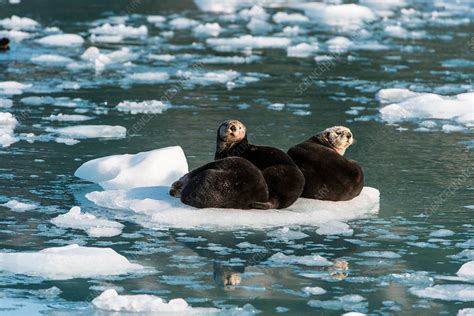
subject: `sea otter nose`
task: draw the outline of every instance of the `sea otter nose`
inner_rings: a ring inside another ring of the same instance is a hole
[[[237,130],[236,126],[234,125],[233,124],[230,128],[231,131],[234,132]]]
[[[348,139],[351,139],[352,135],[351,133],[348,133],[347,136]]]

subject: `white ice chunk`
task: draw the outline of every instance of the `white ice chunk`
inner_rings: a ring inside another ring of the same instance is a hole
[[[267,235],[268,236],[276,238],[280,240],[295,240],[302,239],[310,236],[298,230],[292,230],[288,227],[284,227],[278,229],[274,231],[268,232]]]
[[[202,85],[223,84],[234,81],[240,77],[240,75],[238,72],[231,70],[220,70],[211,72],[207,72],[203,73],[204,72],[183,71],[179,70],[177,73],[177,77],[182,77],[186,79],[186,82],[194,84]]]
[[[228,0],[224,1],[220,0],[194,0],[194,2],[199,9],[199,10],[207,12],[235,13],[239,9],[244,6],[249,6],[253,1],[245,0]]]
[[[350,4],[330,5],[314,2],[310,2],[296,6],[304,10],[306,16],[315,22],[332,26],[336,26],[345,28],[348,27],[359,27],[365,23],[370,22],[377,18],[371,9],[367,7],[355,4]]]
[[[341,53],[348,51],[349,49],[353,44],[353,42],[347,38],[345,37],[339,36],[326,41],[327,46],[328,44],[328,49],[330,52]]]
[[[263,20],[256,18],[252,18],[248,24],[247,23],[247,27],[253,35],[264,35],[269,33],[273,31],[273,26],[269,23]]]
[[[330,300],[310,300],[307,304],[313,307],[326,309],[333,310],[344,310],[348,311],[359,310],[366,310],[368,305],[367,300],[363,297],[357,294],[350,294],[346,295]],[[349,315],[354,316],[365,315],[360,313],[349,313],[343,315]]]
[[[113,25],[107,23],[97,27],[89,30],[90,33],[97,35],[113,36],[116,35],[123,37],[128,37],[132,38],[141,37],[147,36],[148,32],[148,28],[144,25],[137,27],[127,26],[123,24]]]
[[[3,30],[5,31],[0,31],[0,37],[6,37],[12,41],[16,42],[20,42],[26,39],[31,37],[32,35],[31,33],[15,30],[9,30],[7,31]]]
[[[278,24],[286,23],[290,24],[299,23],[305,23],[309,21],[309,19],[305,16],[301,14],[297,13],[287,14],[289,13],[283,12],[279,12],[274,15],[273,16],[273,21]]]
[[[455,234],[452,230],[444,229],[441,229],[434,231],[430,233],[430,236],[433,237],[446,237],[453,236]]]
[[[46,130],[49,132],[54,132],[64,136],[81,139],[92,138],[122,138],[126,137],[126,128],[121,126],[99,125],[76,125],[78,126],[73,126],[55,129],[49,128]]]
[[[333,263],[325,258],[319,255],[296,256],[292,255],[286,255],[280,252],[271,256],[267,261],[272,264],[284,265],[288,265],[295,264],[309,266],[332,266]]]
[[[131,114],[148,113],[156,114],[160,114],[167,110],[170,106],[160,101],[154,100],[149,100],[147,101],[137,102],[129,101],[125,101],[121,102],[117,105],[117,109],[122,112],[130,112]]]
[[[1,26],[7,29],[20,30],[32,30],[38,27],[39,23],[36,21],[30,18],[24,17],[23,18],[15,15],[13,15],[9,18],[7,18],[0,20],[0,26]]]
[[[400,258],[402,257],[398,254],[394,252],[390,251],[367,251],[359,254],[360,256],[377,258],[381,258],[392,259]]]
[[[5,147],[3,148],[8,147],[14,143],[18,141],[18,140],[14,135],[14,130],[18,122],[14,116],[10,113],[6,112],[0,112],[0,146]]]
[[[92,117],[84,115],[74,114],[66,114],[60,113],[56,115],[50,115],[47,119],[51,121],[65,121],[69,122],[73,121],[77,122],[78,121],[85,121],[90,120],[93,118]]]
[[[0,108],[11,108],[13,106],[13,102],[12,100],[0,98]]]
[[[22,91],[32,87],[32,85],[30,84],[24,84],[14,81],[3,81],[5,82],[0,82],[0,94],[12,95],[16,95],[21,94],[24,92]]]
[[[204,23],[206,24],[201,24],[194,28],[193,30],[193,34],[198,37],[217,37],[220,33],[222,29],[218,23]]]
[[[36,56],[31,59],[32,62],[37,64],[59,66],[64,66],[74,61],[71,58],[59,55],[53,54],[44,54],[42,55]]]
[[[174,146],[136,154],[134,155],[116,155],[92,160],[85,163],[76,170],[75,176],[98,184],[105,189],[109,190],[116,189],[128,189],[141,187],[160,186],[168,186],[188,172],[188,166],[186,158],[182,149],[178,146]]]
[[[470,261],[462,265],[460,269],[458,270],[457,275],[460,277],[468,279],[473,279],[474,281],[474,261]]]
[[[281,48],[285,48],[290,45],[290,41],[288,38],[280,37],[266,37],[258,36],[244,35],[239,37],[225,38],[209,38],[205,42],[216,50],[221,51],[239,51],[247,49],[254,49]]]
[[[326,293],[327,291],[320,287],[305,287],[301,290],[304,292],[311,295],[321,295]]]
[[[247,9],[244,9],[239,12],[239,16],[243,19],[245,20],[249,20],[254,19],[252,18],[258,19],[263,21],[268,19],[269,15],[266,12],[261,6],[257,5]]]
[[[293,46],[288,47],[287,50],[287,56],[290,57],[301,57],[303,58],[308,57],[315,53],[318,49],[318,47],[317,43],[307,44],[309,43],[300,43],[300,44]]]
[[[169,22],[170,26],[175,29],[180,30],[189,29],[198,25],[198,22],[195,20],[187,18],[181,17],[177,17]]]
[[[69,228],[78,229],[84,230],[89,236],[94,237],[110,237],[115,236],[121,234],[124,225],[118,222],[105,219],[98,219],[95,215],[88,213],[81,213],[81,208],[76,206],[71,208],[69,212],[58,216],[52,219],[51,218],[51,222],[57,226],[65,228]]]
[[[150,23],[157,25],[157,26],[163,24],[165,21],[166,23],[166,18],[164,16],[156,15],[149,15],[151,16],[147,16],[147,21]]]
[[[321,226],[316,230],[316,233],[320,235],[337,235],[352,236],[353,234],[353,229],[351,229],[349,225],[345,223],[336,221],[330,221],[332,222],[328,222]]]
[[[474,301],[474,285],[456,284],[445,284],[441,285],[436,285],[431,287],[423,288],[410,288],[410,292],[415,295],[422,298],[426,298],[443,300],[450,301]]]
[[[164,72],[143,72],[139,73],[135,73],[129,74],[127,78],[132,81],[134,82],[141,83],[159,83],[167,81],[170,77],[168,73]]]
[[[0,252],[0,270],[8,271],[12,273],[33,276],[40,276],[48,279],[63,280],[77,278],[87,278],[126,274],[131,272],[135,272],[145,269],[141,265],[130,263],[127,259],[110,248],[83,247],[76,244],[60,247],[47,248],[38,252]]]
[[[1,205],[5,207],[10,208],[10,210],[17,212],[21,212],[33,210],[37,208],[39,206],[38,205],[30,203],[26,203],[15,200],[11,200],[6,203],[2,204],[0,204]]]
[[[115,289],[108,289],[99,296],[94,299],[92,303],[95,307],[100,309],[118,312],[147,313],[187,315],[203,315],[216,314],[220,311],[215,308],[194,308],[188,305],[188,304],[185,300],[180,298],[171,300],[167,302],[157,296],[144,294],[138,295],[119,295]]]
[[[261,57],[257,56],[245,56],[247,57],[239,56],[215,56],[213,57],[209,57],[203,58],[199,60],[201,63],[208,64],[249,64],[261,60]]]
[[[466,308],[459,310],[457,314],[457,316],[474,316],[474,308]]]
[[[84,39],[80,36],[76,34],[58,34],[54,35],[51,35],[43,37],[37,40],[36,41],[41,44],[49,46],[66,46],[64,47],[73,46],[79,46],[83,44],[84,43]]]

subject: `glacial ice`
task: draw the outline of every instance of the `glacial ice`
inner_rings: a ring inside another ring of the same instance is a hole
[[[346,295],[330,300],[310,300],[308,303],[309,306],[325,309],[333,310],[337,310],[354,311],[354,310],[365,311],[368,306],[367,300],[363,297],[357,294],[350,294]]]
[[[273,265],[288,265],[295,264],[309,266],[331,266],[334,264],[325,258],[319,255],[308,255],[304,256],[286,255],[280,252],[271,256],[267,261]]]
[[[23,212],[33,210],[39,207],[38,206],[38,205],[30,203],[26,203],[16,200],[12,200],[0,205],[5,207],[10,208],[11,211],[19,212]]]
[[[46,129],[46,131],[56,133],[68,137],[81,139],[94,138],[124,138],[126,135],[126,128],[121,126],[99,125],[76,125],[78,126],[73,126],[55,129],[51,128]]]
[[[351,229],[349,225],[345,223],[336,221],[332,221],[325,223],[319,227],[316,231],[317,234],[322,235],[335,235],[352,236],[353,234],[353,229]]]
[[[170,300],[168,303],[161,298],[156,296],[144,294],[138,295],[119,295],[115,289],[108,289],[92,301],[92,304],[98,309],[120,312],[145,313],[150,312],[163,314],[190,315],[201,315],[216,314],[220,311],[215,308],[194,308],[188,305],[188,304],[185,300],[180,298]]]
[[[140,271],[145,268],[138,264],[130,263],[127,259],[110,248],[83,247],[76,244],[72,244],[64,247],[59,247],[47,248],[37,252],[0,252],[0,270],[6,271],[17,274],[22,274],[32,276],[40,276],[49,279],[60,280],[64,280],[76,278],[86,278],[106,276],[119,275]]]
[[[300,44],[293,46],[288,47],[287,50],[287,56],[290,57],[299,57],[303,58],[308,57],[315,53],[318,49],[318,47],[317,43],[307,44],[309,43],[300,43]]]
[[[60,113],[56,115],[53,114],[46,118],[47,119],[51,121],[74,122],[77,122],[90,120],[93,118],[92,117],[84,115],[74,114],[66,114]]]
[[[88,213],[81,213],[81,208],[76,206],[71,208],[69,212],[59,215],[51,220],[52,223],[59,227],[68,228],[79,229],[83,230],[91,237],[110,237],[115,236],[121,234],[124,225],[118,222],[105,219],[98,219],[95,215]]]
[[[13,106],[13,102],[12,100],[0,98],[0,108],[11,108]]]
[[[170,21],[169,24],[172,28],[179,30],[189,29],[195,27],[199,23],[195,20],[183,17],[177,17]]]
[[[0,26],[1,26],[7,29],[16,30],[33,30],[39,26],[38,22],[30,18],[25,17],[21,17],[14,15],[13,15],[9,18],[7,18],[0,20]]]
[[[7,95],[17,95],[22,94],[24,89],[25,90],[30,88],[33,86],[30,84],[24,84],[14,81],[3,81],[5,82],[0,82],[0,95],[4,94]]]
[[[466,284],[443,284],[424,288],[418,288],[416,287],[410,288],[410,292],[415,295],[422,298],[426,298],[443,300],[450,301],[474,301],[474,285]]]
[[[147,36],[148,32],[148,28],[144,25],[137,27],[127,26],[123,24],[113,25],[107,23],[102,25],[95,28],[89,30],[90,33],[97,35],[117,35],[123,37],[131,37],[131,38]]]
[[[148,100],[140,102],[126,101],[122,101],[117,105],[117,109],[122,112],[128,112],[132,114],[147,113],[156,114],[160,114],[167,110],[171,106],[160,101],[154,100]]]
[[[73,59],[64,56],[53,54],[45,54],[41,55],[32,57],[31,61],[34,63],[38,64],[56,66],[63,66],[73,62]]]
[[[52,35],[46,36],[36,40],[38,43],[49,46],[62,46],[66,47],[71,46],[79,46],[83,44],[84,43],[84,39],[80,36],[76,34],[54,34],[56,35]]]
[[[204,23],[206,24],[201,24],[194,28],[193,30],[193,34],[198,37],[217,37],[220,33],[222,30],[219,24],[217,23]]]
[[[398,254],[394,252],[390,251],[367,251],[365,252],[359,253],[360,256],[367,257],[381,258],[392,259],[400,258],[402,257]]]
[[[304,23],[309,22],[309,19],[305,16],[301,14],[297,13],[293,13],[291,14],[284,12],[276,12],[278,13],[274,14],[272,18],[275,23],[280,24],[289,24]]]
[[[231,51],[241,51],[247,49],[258,49],[281,48],[285,48],[290,45],[290,41],[288,38],[280,37],[268,37],[247,35],[243,35],[239,37],[225,38],[210,38],[206,40],[207,45],[218,51],[228,52]]]
[[[14,116],[11,113],[7,112],[0,112],[0,146],[4,147],[8,147],[14,143],[18,141],[18,140],[14,135],[14,130],[18,122]]]
[[[11,41],[16,42],[20,42],[26,39],[31,37],[32,35],[31,33],[15,30],[3,30],[1,31],[0,32],[0,37],[6,37],[10,39]]]
[[[178,146],[173,146],[154,150],[147,152],[143,152],[133,155],[127,154],[104,157],[89,161],[80,166],[75,173],[75,176],[98,184],[103,188],[107,190],[128,189],[143,187],[158,186],[169,186],[175,181],[188,172],[188,166],[186,158],[182,149]],[[115,191],[104,191],[107,192],[117,192]]]
[[[127,79],[133,82],[140,83],[159,83],[167,81],[170,77],[168,73],[164,72],[141,72],[139,73],[134,73],[127,75]]]
[[[472,280],[474,280],[474,261],[470,261],[462,265],[460,269],[458,270],[457,275],[460,277]]]

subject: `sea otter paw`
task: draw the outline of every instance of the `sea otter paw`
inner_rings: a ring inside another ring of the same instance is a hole
[[[256,209],[270,209],[274,208],[272,204],[273,203],[267,202],[254,202],[252,203],[251,203],[250,207]]]

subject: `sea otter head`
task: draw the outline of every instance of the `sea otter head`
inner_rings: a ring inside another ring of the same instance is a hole
[[[8,44],[9,46],[10,40],[7,38],[1,38],[0,41],[0,48],[1,50],[5,50],[8,49]]]
[[[222,152],[231,148],[235,145],[241,142],[246,139],[246,129],[245,125],[241,122],[237,120],[226,120],[220,124],[217,133],[217,143],[216,154]]]
[[[336,150],[339,154],[344,155],[346,149],[352,144],[354,140],[353,135],[349,128],[342,126],[335,126],[326,129],[315,136],[318,141],[323,144]]]

